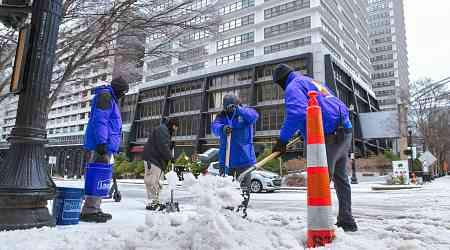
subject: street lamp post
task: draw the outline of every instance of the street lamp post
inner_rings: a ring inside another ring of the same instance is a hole
[[[408,159],[409,169],[410,175],[413,171],[413,163],[412,146],[412,130],[408,130],[408,145],[410,152],[410,154]]]
[[[62,10],[62,0],[34,0],[31,9],[31,23],[26,27],[28,47],[25,52],[26,57],[20,77],[23,87],[20,93],[16,122],[9,139],[10,149],[7,158],[1,167],[0,176],[0,230],[13,230],[55,225],[54,219],[50,216],[47,206],[47,201],[54,198],[55,192],[55,186],[46,167],[44,146],[47,141],[46,129],[48,100],[58,32]],[[0,10],[0,15],[8,14]]]
[[[354,106],[352,103],[349,108],[352,125],[352,151],[351,155],[352,165],[352,171],[351,184],[358,184],[358,182],[356,174],[356,167],[355,146],[355,140],[354,117]]]

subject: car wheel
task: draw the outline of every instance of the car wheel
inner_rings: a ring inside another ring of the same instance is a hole
[[[258,180],[252,180],[251,183],[251,190],[253,193],[257,193],[261,192],[263,188],[262,183]]]

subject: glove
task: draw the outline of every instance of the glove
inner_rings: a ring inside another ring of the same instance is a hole
[[[280,152],[280,156],[281,155],[285,153],[286,153],[286,144],[282,142],[278,139],[277,140],[277,141],[275,145],[272,149],[272,153],[276,152]]]
[[[228,105],[226,109],[226,112],[229,114],[233,114],[237,108],[237,105],[233,104],[229,105]]]
[[[106,144],[98,144],[96,147],[95,152],[100,155],[105,155],[107,152],[106,148]]]
[[[227,135],[231,133],[232,132],[232,128],[228,125],[224,125],[223,128],[223,133],[225,133]]]

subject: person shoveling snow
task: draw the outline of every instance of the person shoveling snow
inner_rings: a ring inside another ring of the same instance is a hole
[[[231,95],[225,95],[223,99],[223,111],[217,116],[212,125],[212,132],[218,137],[220,142],[219,163],[221,167],[221,172],[225,176],[229,175],[236,177],[251,167],[256,163],[256,159],[253,144],[253,127],[259,117],[258,113],[252,108],[242,106],[238,97]],[[242,210],[244,218],[246,215],[246,211],[250,198],[250,188],[251,180],[250,175],[248,175],[240,181],[243,199],[242,204],[238,205],[238,210]]]
[[[161,187],[159,181],[163,171],[167,164],[173,158],[171,149],[174,145],[171,141],[171,137],[178,127],[176,119],[172,118],[167,118],[160,123],[162,124],[152,131],[151,137],[149,137],[144,147],[143,157],[145,168],[145,175],[144,180],[146,187],[148,202],[146,208],[148,210],[155,210],[163,208],[164,205],[161,204],[159,198]]]

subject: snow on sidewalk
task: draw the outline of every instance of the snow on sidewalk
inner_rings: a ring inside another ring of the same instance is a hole
[[[179,250],[234,249],[243,250],[264,249],[302,249],[306,231],[306,217],[304,200],[298,201],[299,210],[295,212],[283,211],[283,201],[279,201],[280,206],[279,210],[271,211],[261,208],[249,210],[249,219],[245,220],[230,211],[222,211],[221,206],[235,205],[240,202],[239,190],[235,189],[231,180],[209,176],[198,180],[188,179],[185,183],[194,197],[192,203],[181,206],[182,213],[163,214],[142,209],[144,203],[134,200],[125,200],[120,203],[105,203],[105,210],[111,211],[114,217],[111,222],[104,224],[90,224],[84,223],[74,226],[38,229],[0,233],[0,250],[83,249],[133,250],[156,249]],[[344,233],[341,229],[336,230],[337,237],[331,246],[321,249],[377,249],[407,250],[412,249],[450,249],[450,176],[439,179],[419,190],[404,190],[380,192],[371,192],[368,188],[356,190],[354,194],[354,208],[360,231],[353,233]],[[263,195],[255,196],[255,204]]]

